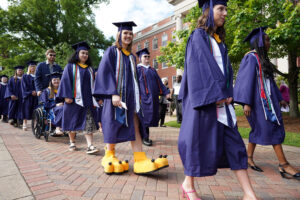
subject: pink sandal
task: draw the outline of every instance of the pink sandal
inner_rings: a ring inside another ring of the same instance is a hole
[[[190,200],[189,195],[188,197],[188,193],[196,193],[196,190],[186,191],[184,190],[183,185],[181,185],[182,191],[183,192],[182,197],[184,198],[188,198],[186,199]],[[195,199],[198,200],[202,200],[199,198]]]

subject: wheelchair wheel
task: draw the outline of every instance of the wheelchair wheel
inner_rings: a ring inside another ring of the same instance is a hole
[[[31,126],[32,126],[32,131],[34,136],[38,139],[41,137],[43,130],[43,113],[41,108],[38,108],[34,110]]]

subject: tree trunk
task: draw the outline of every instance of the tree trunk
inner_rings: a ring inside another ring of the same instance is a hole
[[[288,81],[289,86],[290,102],[290,117],[299,117],[298,98],[298,87],[297,89],[298,83],[298,74],[299,70],[298,70],[296,62],[297,58],[297,54],[295,53],[298,51],[289,51],[288,55],[289,71],[288,76],[289,74]]]

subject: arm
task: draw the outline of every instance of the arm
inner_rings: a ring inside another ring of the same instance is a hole
[[[116,57],[114,50],[115,51],[114,47],[109,47],[105,52],[99,65],[98,72],[95,81],[95,88],[93,93],[93,97],[94,96],[98,98],[105,98],[109,97],[109,98],[113,95],[119,95],[116,88],[116,80],[115,75],[116,63],[115,65]]]
[[[42,90],[42,80],[43,76],[42,75],[42,71],[43,63],[39,63],[35,72],[34,84],[35,84],[36,91],[41,92]]]
[[[243,59],[240,65],[240,67],[237,76],[234,88],[234,101],[239,104],[243,105],[248,104],[246,105],[252,106],[254,102],[254,97],[256,90],[257,82],[256,84],[257,79],[257,75],[256,71],[257,63],[256,59],[253,55],[249,54],[243,58]]]
[[[222,78],[222,74],[218,74],[216,69],[218,68],[217,64],[214,59],[209,49],[208,44],[206,40],[206,33],[202,31],[196,29],[191,35],[188,41],[186,49],[185,62],[185,71],[186,75],[185,80],[182,81],[182,84],[187,84],[188,95],[191,102],[191,104],[194,109],[200,108],[207,105],[213,104],[221,100],[223,100],[229,97],[228,90],[226,87],[226,82]]]
[[[73,93],[73,67],[71,63],[68,63],[65,68],[63,72],[58,90],[56,97],[59,100],[66,99],[70,99],[72,100],[74,98]],[[73,103],[71,102],[66,102],[69,103]]]
[[[35,90],[30,89],[30,77],[26,75],[24,75],[21,82],[21,86],[23,97],[23,98],[27,98],[29,96],[33,94],[31,93]]]

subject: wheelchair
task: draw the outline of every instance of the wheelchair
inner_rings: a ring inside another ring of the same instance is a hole
[[[52,123],[52,122],[54,119],[54,113],[44,108],[43,104],[40,104],[40,106],[34,110],[33,114],[32,121],[31,125],[33,134],[39,140],[42,135],[47,143],[48,141],[49,135],[54,132],[55,128]]]

